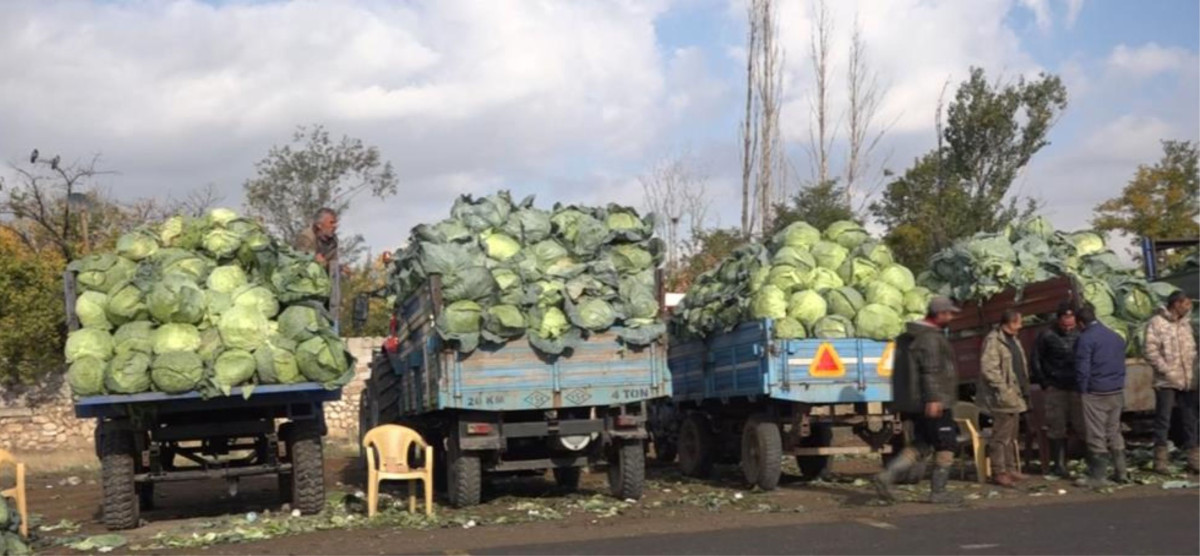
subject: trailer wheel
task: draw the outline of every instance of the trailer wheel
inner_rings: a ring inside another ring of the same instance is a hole
[[[552,469],[552,473],[556,483],[560,488],[571,491],[577,491],[581,481],[582,469],[578,467],[557,467]]]
[[[477,505],[481,502],[482,484],[482,474],[479,454],[462,452],[453,445],[448,455],[447,476],[447,494],[451,505],[457,508],[462,508]]]
[[[691,414],[685,419],[679,435],[678,456],[680,469],[684,475],[692,477],[702,478],[710,475],[713,467],[714,437],[706,417],[700,414]]]
[[[608,468],[608,477],[610,488],[613,496],[621,500],[640,499],[643,493],[645,478],[645,448],[643,442],[639,440],[623,440],[616,443],[613,449]]]
[[[103,518],[106,528],[110,530],[130,529],[138,526],[140,518],[139,497],[134,479],[135,471],[135,446],[131,432],[107,428],[103,431],[98,433],[99,441],[98,449],[100,453],[103,491]]]
[[[812,480],[828,478],[831,471],[830,456],[797,456],[797,463],[803,477]],[[832,443],[833,431],[831,425],[820,423],[812,426],[811,435],[803,439],[800,445],[804,447],[829,447]]]
[[[307,515],[317,514],[322,511],[325,503],[323,454],[323,443],[318,422],[314,420],[304,420],[293,423],[288,435],[287,444],[293,470],[290,475],[292,507]]]
[[[747,420],[743,429],[741,445],[742,449],[741,466],[746,481],[752,485],[767,491],[775,489],[779,485],[782,463],[782,441],[779,427],[775,422],[764,416],[753,416]]]

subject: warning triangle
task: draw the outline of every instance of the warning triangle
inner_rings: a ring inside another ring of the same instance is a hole
[[[894,363],[895,342],[888,342],[877,366],[877,372],[879,376],[886,377],[890,377],[892,374]]]
[[[845,375],[845,369],[842,360],[834,348],[830,343],[822,343],[818,348],[817,352],[810,367],[810,375],[816,377],[839,377]]]

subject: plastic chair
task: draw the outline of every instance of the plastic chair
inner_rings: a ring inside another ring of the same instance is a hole
[[[984,432],[979,427],[980,410],[976,405],[968,402],[959,402],[953,408],[955,419],[967,433],[959,438],[960,444],[967,444],[971,448],[978,483],[984,483],[991,475],[991,467],[990,458],[987,454],[987,442],[990,431]],[[1019,470],[1022,466],[1018,441],[1014,440],[1012,448],[1015,453],[1015,464]]]
[[[17,511],[21,518],[20,535],[27,540],[29,536],[29,519],[27,506],[25,482],[25,464],[17,461],[10,453],[4,450],[0,450],[0,465],[11,463],[15,469],[15,487],[0,491],[0,503],[4,503],[2,498],[14,498],[17,504]]]
[[[382,481],[389,480],[398,480],[409,481],[409,511],[415,513],[417,509],[416,492],[417,481],[423,482],[424,489],[425,515],[433,515],[433,448],[414,430],[399,425],[389,424],[379,426],[368,431],[363,440],[363,445],[366,455],[368,475],[368,516],[374,516],[377,512],[379,488]],[[414,445],[423,450],[423,464],[419,467],[413,467],[409,461],[409,455]]]

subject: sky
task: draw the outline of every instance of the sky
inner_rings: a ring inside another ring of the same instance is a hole
[[[412,225],[443,218],[456,196],[508,189],[517,197],[536,193],[539,203],[643,204],[639,177],[663,160],[682,156],[707,178],[713,225],[731,226],[738,220],[740,189],[737,130],[744,92],[745,3],[739,0],[487,1],[60,1],[10,0],[0,19],[0,176],[25,161],[33,148],[70,162],[99,156],[103,168],[115,171],[95,184],[121,199],[177,198],[212,183],[233,208],[243,203],[243,185],[272,145],[286,143],[297,125],[322,123],[334,136],[349,135],[377,147],[399,174],[399,194],[382,200],[360,194],[342,221],[343,232],[362,234],[376,252],[403,244]],[[993,78],[1011,80],[1048,71],[1064,78],[1070,104],[1040,151],[1014,184],[1013,193],[1038,198],[1058,228],[1086,228],[1096,204],[1117,194],[1139,165],[1158,160],[1162,139],[1200,140],[1200,4],[1192,0],[860,0],[829,2],[834,24],[832,106],[840,121],[845,112],[845,56],[856,19],[885,94],[879,119],[889,125],[875,156],[870,184],[881,184],[883,168],[899,173],[935,145],[935,109],[944,85],[960,83],[974,65]],[[784,50],[782,132],[791,164],[800,178],[811,176],[808,154],[812,77],[808,54],[813,7],[810,0],[780,1],[780,35]],[[845,131],[838,130],[833,163],[841,165]]]

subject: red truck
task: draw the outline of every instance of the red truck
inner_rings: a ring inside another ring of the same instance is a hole
[[[1032,356],[1036,337],[1055,322],[1054,313],[1063,301],[1080,301],[1080,287],[1069,277],[1058,277],[1029,285],[1019,292],[1012,289],[1006,290],[982,302],[969,302],[962,305],[963,312],[950,324],[949,333],[957,359],[957,369],[959,376],[959,399],[973,403],[984,337],[1000,320],[1004,310],[1015,309],[1027,317],[1038,317],[1037,324],[1027,324],[1018,335],[1026,353]],[[1128,359],[1125,397],[1125,419],[1129,425],[1137,429],[1154,410],[1153,371],[1142,359]],[[1027,422],[1024,445],[1027,451],[1036,445],[1043,469],[1047,468],[1048,444],[1045,435],[1043,414],[1044,410],[1041,388],[1034,384],[1031,390],[1032,409],[1026,414]]]

